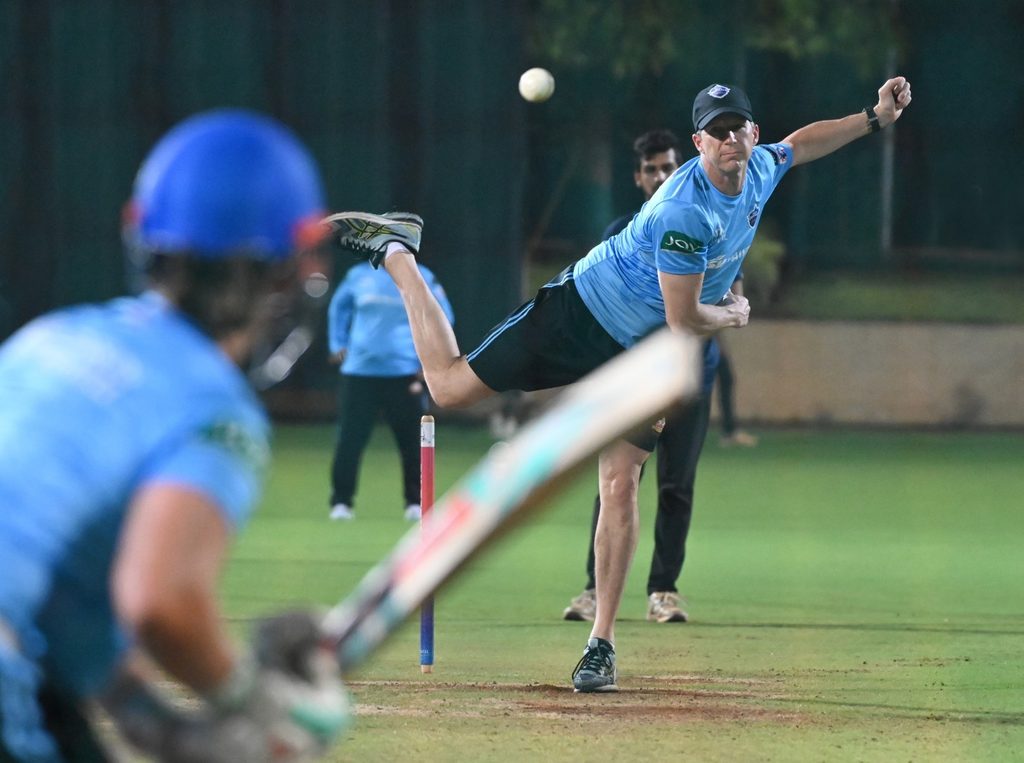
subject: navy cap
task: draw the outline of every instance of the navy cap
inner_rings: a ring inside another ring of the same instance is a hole
[[[708,123],[721,114],[732,113],[753,121],[751,106],[748,96],[739,88],[731,85],[713,84],[701,90],[696,96],[693,106],[693,122],[696,133],[700,131],[706,127]]]

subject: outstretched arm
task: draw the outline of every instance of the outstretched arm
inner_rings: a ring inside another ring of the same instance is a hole
[[[799,129],[783,140],[793,148],[793,166],[816,160],[833,152],[856,139],[868,134],[873,130],[868,117],[863,111],[840,119],[815,122]],[[906,78],[899,76],[887,80],[878,91],[878,102],[874,107],[879,129],[884,128],[896,121],[911,101],[910,83]]]

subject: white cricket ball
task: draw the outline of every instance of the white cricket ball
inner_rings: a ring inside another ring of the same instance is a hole
[[[519,80],[519,91],[523,98],[530,102],[542,102],[548,100],[553,94],[555,87],[555,80],[551,73],[544,68],[536,67],[523,72]]]

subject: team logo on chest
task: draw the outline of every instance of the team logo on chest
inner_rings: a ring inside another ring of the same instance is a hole
[[[759,217],[760,211],[759,204],[755,203],[753,209],[749,212],[747,218],[748,224],[752,229],[756,225]]]

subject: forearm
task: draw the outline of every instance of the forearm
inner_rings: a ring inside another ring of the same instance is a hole
[[[726,306],[698,304],[689,314],[675,318],[668,318],[669,327],[674,331],[702,336],[708,336],[724,328],[733,328],[745,325],[737,314]]]
[[[802,127],[783,140],[793,148],[794,165],[805,163],[824,157],[853,141],[870,133],[871,129],[867,116],[863,111],[840,119],[819,121]]]
[[[151,611],[139,615],[134,626],[140,646],[165,670],[174,678],[200,693],[208,693],[224,683],[232,672],[236,658],[230,639],[223,626],[214,601],[206,592],[196,590],[181,592],[170,601],[154,606]]]
[[[659,271],[659,279],[665,306],[666,322],[673,331],[700,336],[710,335],[724,328],[746,326],[749,316],[749,304],[747,300],[730,292],[717,304],[705,304],[700,301],[703,285],[703,274],[677,275]]]
[[[872,107],[877,121],[873,127],[867,113],[863,111],[840,119],[815,122],[794,132],[783,141],[793,148],[793,165],[809,162],[827,155],[847,144],[876,130],[884,129],[899,119],[903,111],[912,101],[910,84],[905,77],[900,76],[888,79],[878,90],[878,102]]]

